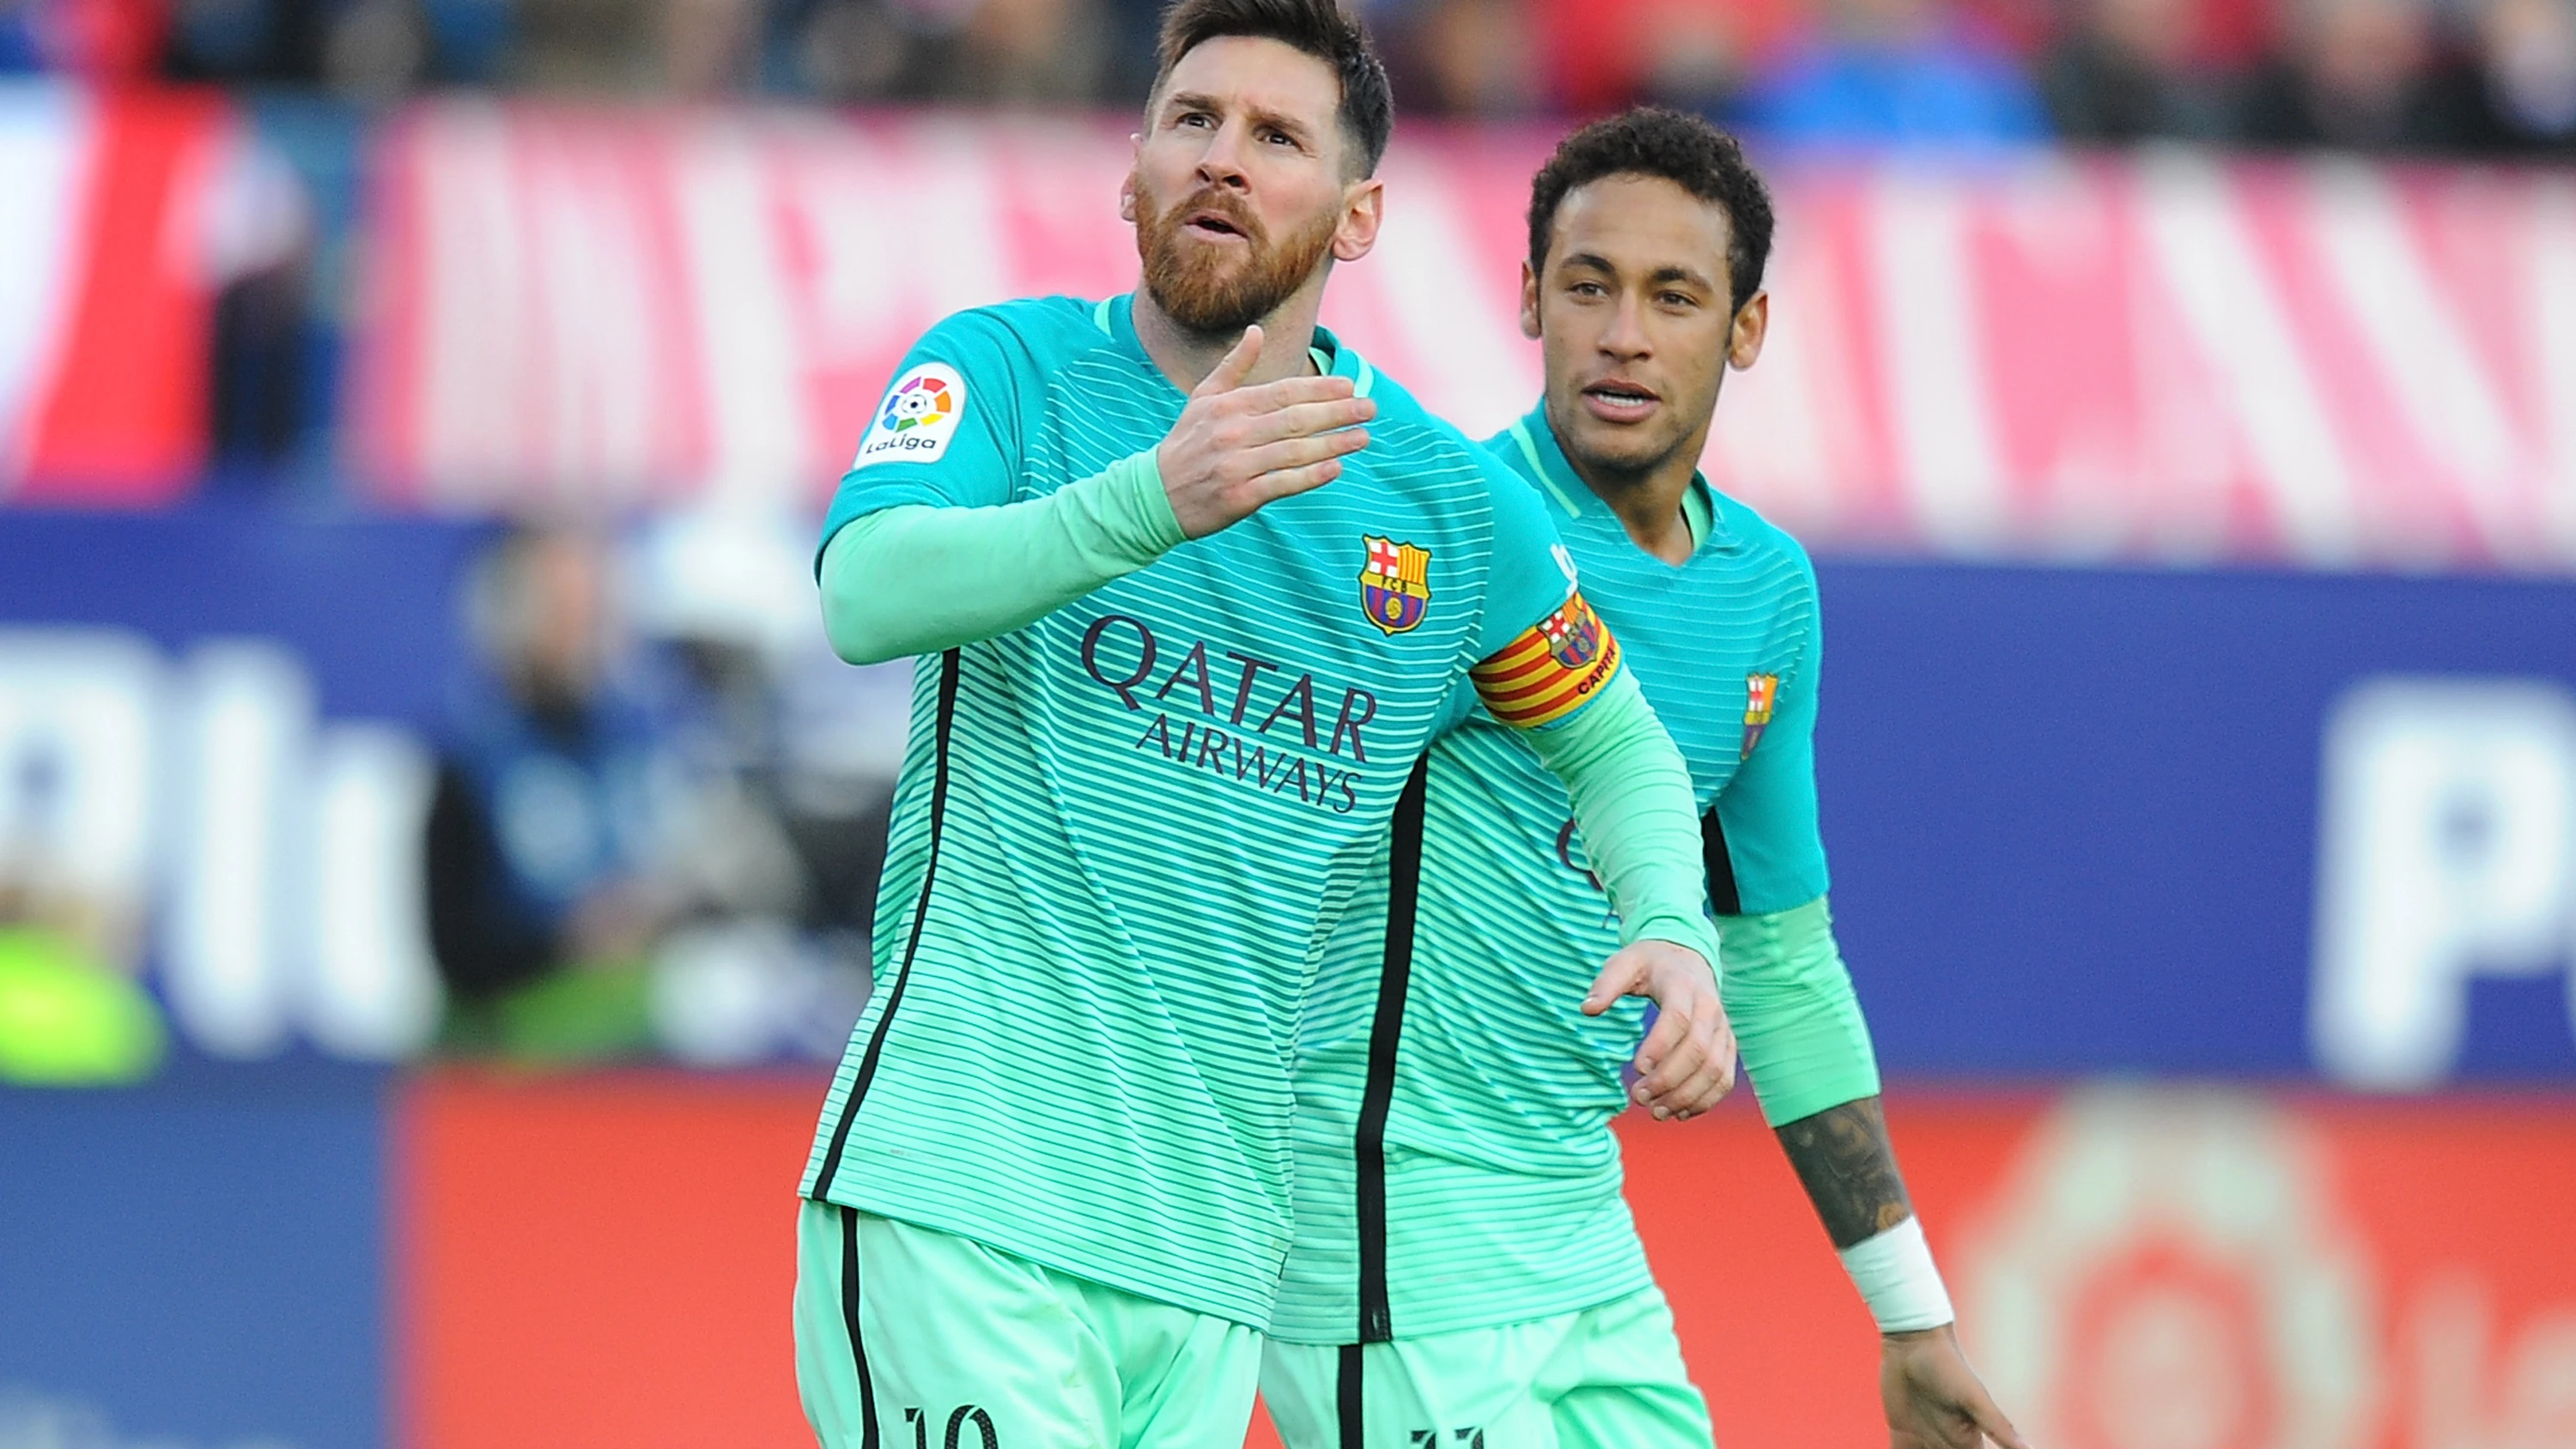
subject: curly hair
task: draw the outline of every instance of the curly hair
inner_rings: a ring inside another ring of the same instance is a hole
[[[1728,268],[1732,310],[1740,310],[1759,288],[1773,239],[1774,213],[1767,187],[1748,161],[1738,140],[1697,117],[1659,107],[1640,107],[1586,125],[1566,138],[1533,179],[1528,216],[1530,266],[1543,273],[1554,221],[1565,197],[1576,188],[1613,175],[1635,175],[1667,179],[1693,196],[1720,207],[1728,221]]]
[[[1373,175],[1390,141],[1393,124],[1393,98],[1388,74],[1361,24],[1332,0],[1175,0],[1163,14],[1158,44],[1158,69],[1151,92],[1158,97],[1176,64],[1193,49],[1210,40],[1235,36],[1276,40],[1326,63],[1336,72],[1340,91],[1338,119],[1362,162],[1359,175]]]

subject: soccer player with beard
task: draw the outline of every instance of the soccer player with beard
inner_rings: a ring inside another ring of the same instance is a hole
[[[1484,710],[1433,746],[1420,814],[1399,818],[1390,866],[1328,947],[1295,1064],[1295,1239],[1266,1353],[1263,1394],[1290,1449],[1709,1449],[1712,1431],[1624,1201],[1612,1118],[1625,1104],[1620,1075],[1646,1007],[1593,994],[1578,1014],[1565,1003],[1611,943],[1588,826],[1523,740]],[[1945,1296],[1886,1136],[1871,1042],[1830,928],[1811,750],[1821,649],[1814,574],[1797,542],[1697,476],[1725,372],[1753,365],[1767,329],[1772,206],[1737,144],[1696,118],[1648,109],[1591,125],[1568,138],[1534,180],[1521,320],[1544,349],[1541,405],[1489,443],[1544,492],[1596,606],[1689,763],[1724,960],[1724,1001],[1764,1111],[1883,1332],[1881,1398],[1897,1449],[2023,1448],[1959,1353]]]
[[[923,656],[878,917],[875,992],[829,1094],[803,1184],[795,1313],[800,1391],[825,1445],[1069,1449],[1240,1444],[1289,1230],[1289,1057],[1313,964],[1398,816],[1419,805],[1419,762],[1463,682],[1562,779],[1626,924],[1593,993],[1652,997],[1663,1017],[1639,1050],[1637,1097],[1662,1115],[1703,1110],[1732,1082],[1686,771],[1564,565],[1538,494],[1314,325],[1327,274],[1374,242],[1390,110],[1385,73],[1333,0],[1183,0],[1165,17],[1160,69],[1121,204],[1136,227],[1145,283],[1133,298],[1022,301],[951,316],[918,343],[892,385],[828,514],[820,568],[828,633],[850,660]]]

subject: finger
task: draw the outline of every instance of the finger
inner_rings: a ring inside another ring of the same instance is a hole
[[[1265,414],[1294,406],[1351,399],[1356,395],[1352,380],[1328,374],[1295,376],[1240,388],[1229,403],[1246,415]]]
[[[1639,957],[1624,949],[1610,958],[1591,986],[1579,1009],[1587,1016],[1597,1016],[1608,1010],[1616,1001],[1638,991],[1647,973],[1647,964]]]
[[[1365,449],[1371,437],[1364,429],[1352,428],[1315,436],[1293,438],[1249,449],[1240,458],[1244,475],[1255,479],[1272,472],[1307,466],[1331,458],[1344,457]]]
[[[1669,1115],[1675,1091],[1707,1062],[1707,1044],[1689,1032],[1687,1020],[1679,1012],[1666,1012],[1658,1019],[1635,1059],[1638,1072],[1637,1099],[1648,1107],[1658,1109],[1657,1116]]]
[[[2002,1449],[2030,1449],[2028,1445],[1990,1397],[1980,1392],[1965,1408],[1977,1429]]]
[[[1256,509],[1278,499],[1313,490],[1331,482],[1340,476],[1342,468],[1341,458],[1333,457],[1301,467],[1264,473],[1250,483]]]
[[[1663,1109],[1675,1120],[1689,1119],[1703,1114],[1717,1106],[1732,1088],[1732,1071],[1722,1058],[1712,1054],[1703,1058],[1697,1071],[1653,1105]]]
[[[1192,392],[1193,397],[1211,396],[1231,391],[1240,386],[1257,361],[1262,348],[1263,330],[1257,325],[1247,326],[1241,339]]]
[[[1374,418],[1377,409],[1373,400],[1345,397],[1282,407],[1244,418],[1235,425],[1244,446],[1256,446],[1295,437],[1311,436],[1367,424]]]

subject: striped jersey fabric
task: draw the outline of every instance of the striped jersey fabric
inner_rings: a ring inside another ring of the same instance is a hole
[[[806,1196],[957,1234],[1058,1270],[1156,1300],[1258,1326],[1266,1321],[1289,1236],[1289,1051],[1318,956],[1383,846],[1391,807],[1471,665],[1560,608],[1569,592],[1545,503],[1506,464],[1429,416],[1355,353],[1318,333],[1319,357],[1379,404],[1370,444],[1332,485],[1272,505],[1019,630],[923,660],[876,921],[875,991],[831,1087],[802,1186]],[[956,314],[925,335],[898,374],[832,506],[824,535],[865,512],[900,505],[990,506],[1042,496],[1160,443],[1187,401],[1142,351],[1124,298],[1030,300]]]
[[[1270,1331],[1288,1342],[1345,1345],[1519,1322],[1611,1302],[1652,1282],[1622,1193],[1619,1148],[1607,1122],[1626,1104],[1621,1074],[1640,1038],[1645,1003],[1628,999],[1597,1019],[1576,1011],[1594,973],[1619,944],[1617,924],[1587,868],[1566,792],[1524,743],[1480,708],[1431,750],[1422,794],[1417,871],[1406,881],[1404,840],[1332,940],[1304,1023],[1295,1070],[1295,1242]],[[1678,568],[1637,549],[1616,516],[1574,475],[1539,410],[1488,443],[1543,490],[1596,609],[1690,767],[1723,914],[1760,914],[1823,896],[1828,880],[1816,823],[1812,738],[1820,639],[1813,571],[1800,545],[1745,506],[1694,483],[1707,507],[1695,555]],[[1410,901],[1411,936],[1389,946],[1389,923]]]

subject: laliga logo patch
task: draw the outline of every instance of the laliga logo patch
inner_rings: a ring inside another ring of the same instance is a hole
[[[891,387],[853,462],[853,469],[890,461],[931,462],[941,457],[954,434],[967,400],[961,375],[944,363],[923,363],[905,372]]]

